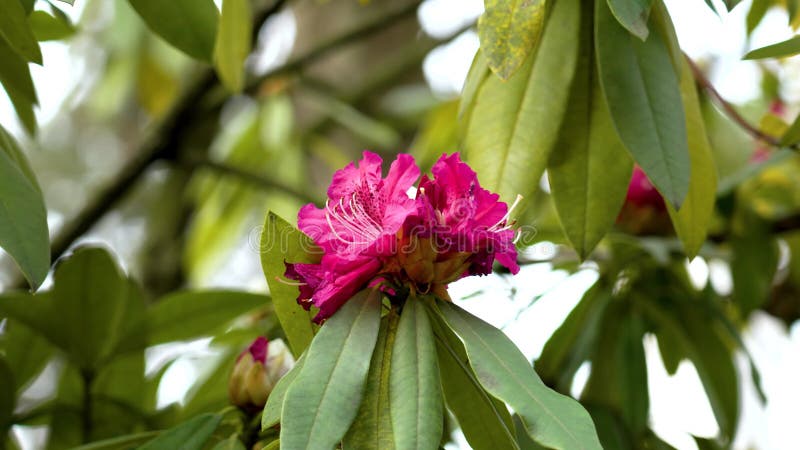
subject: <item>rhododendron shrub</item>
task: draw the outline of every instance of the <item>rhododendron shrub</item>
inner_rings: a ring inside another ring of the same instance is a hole
[[[410,155],[399,154],[384,173],[382,158],[366,150],[361,160],[334,173],[324,205],[307,204],[298,212],[299,233],[288,228],[288,234],[301,241],[290,248],[304,251],[274,252],[274,244],[284,241],[274,215],[269,216],[262,242],[271,247],[264,262],[268,278],[279,257],[286,270],[271,280],[275,305],[297,300],[297,307],[276,311],[300,362],[275,387],[262,414],[263,431],[279,430],[281,449],[353,448],[439,448],[443,432],[446,405],[460,423],[467,439],[474,448],[518,448],[517,435],[505,404],[513,408],[528,436],[550,449],[600,449],[592,419],[579,403],[546,387],[524,356],[502,332],[453,304],[447,291],[448,285],[466,276],[491,274],[495,264],[518,274],[514,208],[480,185],[477,174],[456,153],[443,155],[424,176]],[[316,330],[313,340],[302,342],[303,330]],[[313,311],[311,316],[302,313],[302,308]],[[309,328],[309,320],[322,326]]]

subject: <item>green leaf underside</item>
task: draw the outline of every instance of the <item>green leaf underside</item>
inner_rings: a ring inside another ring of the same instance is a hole
[[[648,37],[649,31],[647,27],[649,14],[654,0],[607,0],[610,9],[619,23],[631,33],[640,39],[644,40]]]
[[[705,241],[712,218],[716,196],[717,182],[717,173],[705,127],[694,81],[688,62],[684,61],[681,79],[681,94],[686,116],[686,123],[691,165],[689,189],[686,199],[680,210],[676,211],[672,204],[667,203],[667,208],[676,232],[683,244],[684,250],[690,259],[695,257]]]
[[[379,291],[368,290],[360,293],[348,301],[323,325],[311,344],[303,368],[287,391],[281,418],[281,448],[287,450],[311,450],[333,448],[345,435],[358,411],[379,329],[381,304]]]
[[[22,4],[19,0],[0,0],[0,31],[0,40],[4,40],[14,51],[27,62],[33,62],[38,64],[42,64],[42,55],[37,41],[27,22],[27,14]]]
[[[567,112],[562,126],[556,151],[551,155],[547,172],[554,201],[562,227],[568,239],[581,258],[586,258],[608,231],[612,228],[625,199],[632,170],[632,162],[615,130],[592,63],[594,51],[591,29],[591,11],[584,8],[581,31],[581,55],[573,84]]]
[[[557,450],[602,449],[590,416],[577,401],[556,392],[545,386],[519,349],[500,331],[449,302],[440,301],[438,304],[448,324],[463,341],[472,367],[484,388],[500,400],[504,401],[522,417],[532,438],[542,445]]]
[[[269,297],[264,295],[237,291],[185,291],[169,294],[155,304],[147,313],[147,322],[150,330],[148,344],[153,345],[167,342],[193,339],[210,335],[236,318],[269,302]]]
[[[595,42],[600,81],[615,128],[625,146],[662,195],[678,209],[688,193],[690,166],[685,116],[680,99],[679,81],[672,63],[669,51],[660,33],[653,33],[643,42],[630,35],[614,18],[605,2],[599,1],[596,5]]]
[[[792,56],[800,53],[800,36],[795,36],[787,40],[750,51],[742,58],[746,60],[772,58],[780,58]]]
[[[252,18],[252,13],[249,0],[224,0],[222,6],[219,27],[214,50],[214,63],[221,80],[228,89],[234,92],[240,92],[244,84],[244,63],[251,50]]]
[[[644,314],[660,328],[670,328],[670,334],[679,340],[696,369],[707,395],[716,419],[723,434],[732,438],[738,419],[739,404],[737,372],[733,362],[732,356],[725,343],[717,334],[713,324],[697,313],[696,308],[683,307],[681,311],[677,311],[675,307],[665,308],[645,302],[638,302],[643,308]]]
[[[469,360],[463,345],[457,336],[452,332],[433,308],[429,308],[430,318],[434,327],[441,378],[446,381],[442,385],[447,405],[456,417],[469,444],[475,450],[518,449],[519,447],[515,439],[515,430],[506,406],[483,389],[474,372],[469,365]]]
[[[579,0],[568,0],[556,2],[544,31],[541,43],[534,57],[529,58],[511,79],[505,82],[495,77],[487,77],[476,94],[465,138],[466,159],[478,172],[482,186],[499,194],[504,201],[511,202],[518,194],[529,199],[536,190],[550,153],[554,146],[569,94],[569,85],[574,73],[578,52]]]
[[[74,26],[68,22],[60,18],[49,14],[43,11],[33,11],[27,19],[35,36],[38,41],[62,40],[74,34],[75,30]]]
[[[430,321],[420,298],[411,295],[406,302],[401,315],[391,359],[390,387],[389,391],[392,428],[396,449],[401,450],[422,450],[436,448],[440,442],[443,430],[443,417],[441,384],[434,339]]]
[[[391,421],[389,383],[392,364],[392,358],[399,320],[399,316],[393,311],[382,319],[381,327],[375,349],[373,353],[363,399],[358,413],[355,420],[343,441],[343,450],[391,450],[395,448]]]
[[[322,254],[316,251],[314,256],[308,253],[318,249],[309,238],[280,217],[270,211],[267,215],[261,240],[260,249],[262,266],[271,294],[276,314],[279,320],[281,327],[285,332],[294,355],[298,358],[309,345],[314,336],[314,330],[311,320],[311,314],[298,305],[296,300],[299,293],[298,287],[281,282],[286,269],[284,262],[301,263],[308,263],[319,262],[313,258]]]
[[[191,419],[165,432],[155,439],[138,448],[138,450],[198,450],[203,449],[210,438],[219,425],[222,420],[222,416],[218,414],[204,414]]]
[[[287,391],[301,371],[305,361],[305,357],[301,356],[296,362],[293,368],[281,378],[275,386],[269,396],[263,411],[261,425],[263,431],[278,424],[280,420]]]
[[[536,48],[545,22],[545,14],[546,0],[485,0],[485,11],[479,20],[478,31],[481,47],[487,58],[489,67],[503,80],[508,80]]]
[[[41,192],[28,163],[15,141],[4,129],[0,126],[0,246],[12,256],[33,288],[37,288],[46,277],[50,264],[49,235],[46,210]]]
[[[0,39],[0,61],[4,62],[0,66],[0,81],[6,89],[12,89],[22,98],[33,104],[37,104],[38,101],[28,65],[28,63],[15,53],[11,47],[2,39]]]
[[[211,62],[216,38],[219,14],[213,0],[129,0],[129,2],[150,29],[169,43],[193,58]]]

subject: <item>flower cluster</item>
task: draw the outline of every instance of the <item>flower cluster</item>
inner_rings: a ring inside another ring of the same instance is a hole
[[[515,232],[509,219],[510,211],[506,203],[499,201],[499,196],[481,187],[474,171],[455,154],[442,156],[432,168],[432,178],[424,175],[415,188],[421,172],[410,155],[401,154],[392,163],[385,179],[382,175],[382,159],[376,154],[365,151],[359,165],[351,164],[335,173],[324,209],[309,203],[298,213],[298,226],[325,252],[319,264],[287,264],[286,277],[299,282],[300,290],[298,302],[307,309],[312,305],[320,309],[314,321],[320,322],[329,317],[346,301],[366,286],[379,286],[391,296],[408,289],[423,293],[432,292],[446,298],[446,285],[464,276],[489,274],[495,260],[514,273],[518,272],[514,242]]]

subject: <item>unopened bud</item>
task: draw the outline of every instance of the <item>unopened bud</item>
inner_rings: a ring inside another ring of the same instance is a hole
[[[229,396],[231,403],[242,408],[257,409],[262,409],[266,403],[268,397],[278,380],[289,371],[294,364],[294,360],[281,339],[269,342],[265,337],[259,337],[245,350],[239,356],[230,377],[229,384]]]

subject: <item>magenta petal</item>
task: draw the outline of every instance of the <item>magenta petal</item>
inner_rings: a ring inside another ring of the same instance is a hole
[[[362,159],[357,167],[352,163],[335,173],[327,194],[331,200],[337,202],[343,197],[347,197],[354,192],[357,187],[363,184],[370,186],[376,185],[381,181],[382,175],[382,160],[380,156],[374,153],[364,150]]]
[[[420,176],[420,169],[416,164],[413,157],[407,154],[400,154],[397,158],[391,165],[384,183],[383,189],[386,196],[391,199],[407,197],[407,192],[414,184]]]

